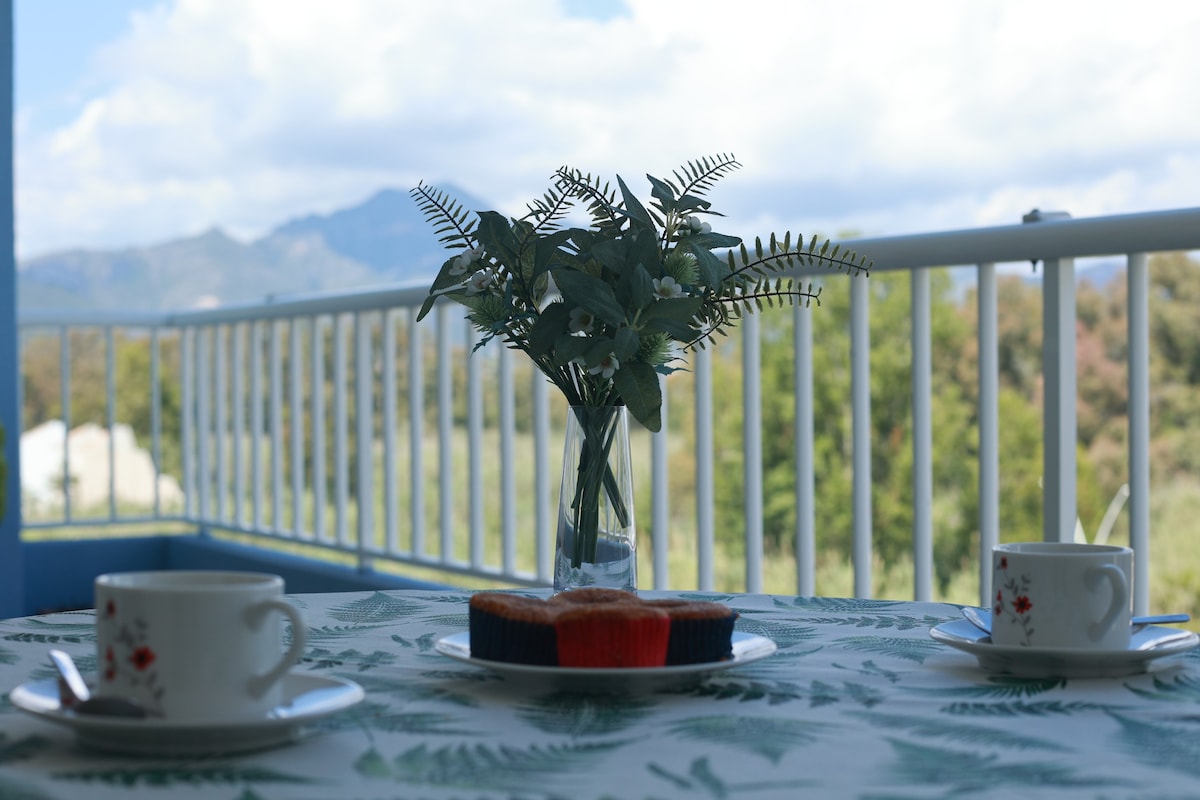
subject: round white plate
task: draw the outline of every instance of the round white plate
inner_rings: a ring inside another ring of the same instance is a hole
[[[1149,626],[1133,634],[1128,649],[1113,651],[1095,651],[1061,648],[1042,648],[994,645],[987,634],[965,620],[955,620],[932,627],[930,634],[933,639],[974,655],[984,670],[1034,678],[1059,677],[1073,678],[1118,677],[1144,672],[1151,661],[1190,650],[1200,644],[1200,636],[1184,629],[1156,626]]]
[[[699,683],[713,674],[757,661],[773,654],[777,648],[775,643],[766,637],[739,632],[732,633],[732,658],[723,661],[671,666],[631,668],[581,668],[532,665],[471,658],[468,631],[441,638],[435,645],[436,651],[455,660],[489,669],[511,680],[535,681],[540,685],[572,691],[640,691],[644,692],[685,687]]]
[[[14,689],[9,697],[15,707],[49,722],[73,728],[80,744],[94,749],[137,755],[166,756],[227,754],[267,748],[293,741],[298,735],[300,726],[358,703],[365,697],[362,688],[354,682],[327,676],[293,673],[283,678],[283,703],[260,719],[219,722],[188,722],[149,718],[140,719],[81,714],[61,709],[56,679],[29,682]]]

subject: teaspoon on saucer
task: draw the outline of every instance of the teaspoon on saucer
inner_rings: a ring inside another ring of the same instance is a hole
[[[1185,613],[1137,616],[1131,617],[1132,632],[1135,633],[1147,626],[1168,623],[1181,623],[1190,621],[1190,615]],[[991,634],[992,614],[990,610],[967,606],[963,606],[961,610],[962,615],[975,626],[986,633]]]
[[[141,718],[147,715],[145,709],[128,700],[112,697],[91,697],[90,691],[69,654],[61,650],[53,649],[48,653],[59,674],[60,701],[63,708],[71,710],[78,714]]]

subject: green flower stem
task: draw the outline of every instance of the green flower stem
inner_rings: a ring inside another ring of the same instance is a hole
[[[620,406],[601,406],[580,406],[570,408],[579,424],[582,437],[578,460],[576,486],[572,501],[574,545],[572,549],[572,568],[579,568],[584,562],[595,563],[599,537],[601,492],[606,492],[620,528],[628,527],[628,508],[610,464],[609,458],[620,420]]]

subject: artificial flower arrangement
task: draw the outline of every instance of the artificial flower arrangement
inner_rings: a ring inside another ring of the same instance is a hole
[[[565,397],[583,429],[568,523],[572,567],[596,558],[596,538],[603,533],[598,508],[603,500],[610,504],[618,525],[631,518],[630,498],[622,496],[609,464],[615,411],[622,407],[651,432],[661,429],[661,377],[681,368],[687,352],[726,332],[742,315],[766,307],[819,301],[820,288],[782,273],[796,266],[816,265],[856,274],[870,272],[867,259],[828,241],[770,237],[749,250],[738,237],[716,232],[705,218],[719,216],[704,197],[718,180],[741,166],[731,154],[691,160],[664,180],[649,175],[651,201],[644,205],[618,175],[616,190],[600,178],[566,167],[558,168],[544,197],[530,202],[523,216],[511,219],[495,211],[470,212],[444,193],[422,182],[410,192],[443,242],[454,253],[443,265],[417,318],[423,318],[441,296],[466,305],[468,319],[483,336],[477,348],[497,337],[507,346],[524,352]],[[591,218],[589,227],[567,227],[568,214],[579,203]]]

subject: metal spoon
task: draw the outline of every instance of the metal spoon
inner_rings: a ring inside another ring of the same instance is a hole
[[[1182,623],[1190,621],[1190,615],[1185,613],[1141,616],[1135,616],[1131,618],[1132,632],[1135,633],[1150,625],[1169,623]],[[963,616],[975,626],[986,633],[991,634],[992,612],[987,609],[965,606],[961,610]]]
[[[80,714],[141,718],[147,716],[146,710],[131,701],[113,697],[91,697],[90,691],[69,654],[61,650],[53,649],[48,653],[59,674],[60,701],[62,708]]]

